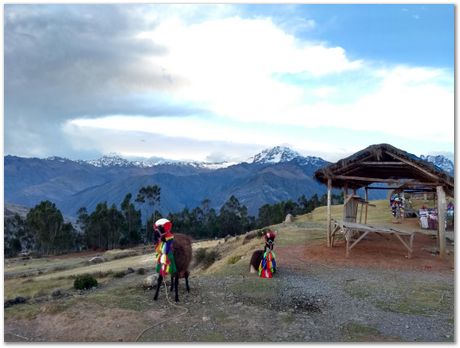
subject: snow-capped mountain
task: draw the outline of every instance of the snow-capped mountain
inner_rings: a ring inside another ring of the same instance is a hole
[[[454,174],[454,163],[446,157],[442,155],[421,155],[420,158],[427,161],[432,163],[441,169],[448,173],[452,175]]]
[[[105,155],[98,159],[82,161],[84,160],[76,161],[79,163],[85,163],[99,168],[114,167],[130,167],[149,168],[160,165],[181,166],[191,166],[197,168],[213,170],[224,168],[237,164],[239,162],[210,162],[188,161],[171,160],[160,157],[152,157],[148,158],[136,157],[125,158],[112,152],[111,154]],[[49,160],[58,160],[61,162],[68,159],[62,159],[58,157],[50,157]]]
[[[302,157],[299,153],[287,147],[281,146],[277,146],[272,148],[266,149],[252,157],[247,160],[248,163],[257,163],[261,164],[274,163],[287,162],[297,157]]]
[[[105,155],[102,157],[98,159],[85,161],[87,163],[92,165],[96,167],[125,167],[134,166],[133,162],[129,161],[126,159],[116,154],[108,154],[110,155]]]
[[[44,160],[51,161],[57,161],[63,163],[70,161],[72,160],[65,158],[57,156],[52,156],[47,158]]]

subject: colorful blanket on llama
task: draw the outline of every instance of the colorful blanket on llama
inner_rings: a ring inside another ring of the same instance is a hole
[[[173,253],[172,248],[174,237],[171,233],[167,233],[165,237],[165,241],[160,241],[157,245],[155,250],[156,252],[156,259],[157,263],[156,270],[160,275],[164,277],[169,274],[175,273],[177,271]]]
[[[275,253],[270,250],[266,250],[264,254],[263,258],[259,266],[259,276],[263,278],[272,278],[274,273],[276,272],[276,268]]]

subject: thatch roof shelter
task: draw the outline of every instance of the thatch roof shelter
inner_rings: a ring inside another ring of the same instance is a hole
[[[330,246],[331,217],[330,210],[330,201],[332,187],[343,188],[346,196],[348,193],[348,189],[352,189],[355,194],[357,189],[364,188],[367,202],[368,189],[389,189],[406,188],[429,189],[437,192],[438,204],[440,251],[442,257],[445,249],[444,226],[446,203],[446,198],[445,194],[454,195],[454,178],[433,164],[405,151],[388,144],[377,144],[368,147],[348,157],[315,171],[315,178],[328,186],[328,245]],[[386,187],[369,187],[373,183],[386,184]]]

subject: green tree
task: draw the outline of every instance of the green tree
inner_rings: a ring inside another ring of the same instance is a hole
[[[161,188],[156,185],[147,185],[149,186],[141,187],[135,200],[137,202],[143,205],[147,204],[147,209],[145,209],[146,221],[146,227],[144,236],[146,236],[149,229],[149,224],[150,212],[154,210],[155,205],[160,203],[161,193]],[[148,206],[152,207],[149,210]]]
[[[135,204],[131,203],[132,194],[128,193],[125,197],[121,204],[121,210],[123,214],[124,218],[124,227],[123,234],[121,237],[120,244],[123,246],[130,244],[137,244],[141,239],[141,228],[142,230],[141,214],[140,210],[136,210],[134,205]],[[152,236],[146,235],[146,239],[148,240]],[[146,231],[150,231],[149,229]]]
[[[219,232],[220,238],[228,234],[239,234],[243,233],[247,229],[249,225],[247,208],[243,205],[241,205],[237,198],[233,194],[226,203],[221,207],[219,216],[218,220],[219,228]]]
[[[42,253],[46,255],[53,251],[55,241],[62,228],[63,221],[63,217],[60,211],[56,208],[55,204],[49,201],[43,201],[28,212],[26,220],[27,224],[35,234],[36,237],[38,250]]]
[[[63,217],[61,212],[56,208],[55,204],[49,201],[43,201],[31,209],[27,215],[26,220],[27,226],[33,231],[36,238],[38,251],[46,255],[52,252],[59,251],[60,246],[59,244],[63,230]]]

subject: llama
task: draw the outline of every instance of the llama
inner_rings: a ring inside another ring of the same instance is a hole
[[[155,249],[157,253],[157,270],[159,273],[156,291],[154,296],[154,300],[158,299],[159,290],[163,280],[166,275],[171,274],[171,286],[170,291],[175,290],[175,301],[179,302],[178,287],[179,278],[185,278],[187,293],[190,289],[188,279],[190,274],[188,269],[192,258],[192,249],[190,236],[178,233],[173,235],[171,232],[172,224],[168,219],[159,219],[154,225],[154,239]]]
[[[276,234],[271,231],[264,232],[265,242],[264,250],[257,250],[253,252],[250,262],[250,272],[253,273],[258,272],[260,277],[267,278],[271,278],[276,269],[275,255],[273,251],[274,245],[274,241]]]

